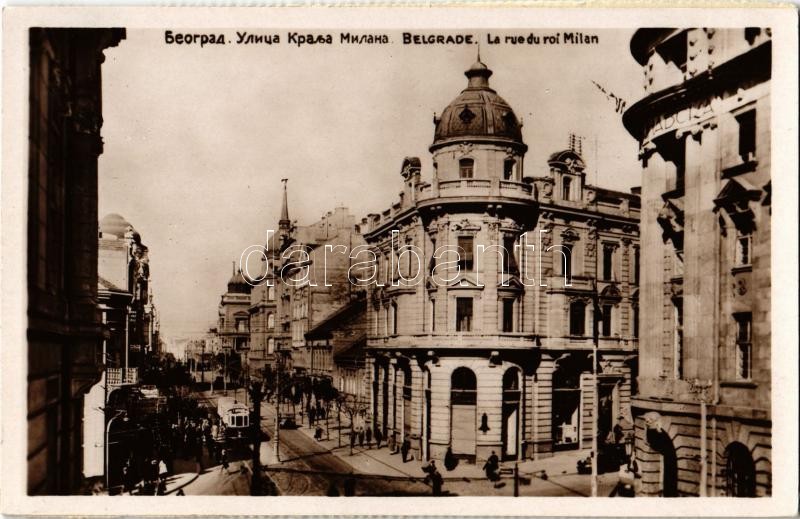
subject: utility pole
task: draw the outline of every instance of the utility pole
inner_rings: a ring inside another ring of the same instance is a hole
[[[248,391],[254,408],[251,426],[253,437],[252,468],[251,489],[251,495],[256,496],[261,495],[261,473],[260,456],[261,434],[261,404],[264,394],[261,382],[258,381],[250,383]]]
[[[599,273],[599,237],[595,228],[595,274],[593,282],[593,331],[592,372],[593,393],[592,426],[591,479],[591,497],[597,497],[598,491],[598,469],[597,465],[599,460],[598,451],[598,417],[599,409],[597,379],[597,373],[599,342],[599,323],[602,316],[598,299],[597,281]]]
[[[275,461],[280,462],[279,447],[280,414],[282,396],[280,380],[281,367],[276,355],[276,402],[274,436],[274,440],[273,444]]]

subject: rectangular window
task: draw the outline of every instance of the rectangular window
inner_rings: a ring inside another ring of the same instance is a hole
[[[557,256],[560,260],[561,268],[560,274],[565,278],[565,283],[571,283],[572,267],[572,254],[571,245],[566,244],[562,244],[560,248],[560,254],[557,254]]]
[[[612,332],[612,305],[603,305],[602,310],[602,336],[607,337],[611,336]]]
[[[640,281],[640,251],[637,246],[634,250],[634,281],[633,279],[634,284],[638,285]]]
[[[736,240],[736,251],[735,266],[747,266],[751,265],[751,235],[747,234],[746,235],[738,234]]]
[[[392,324],[392,334],[397,336],[398,332],[398,309],[397,304],[393,303],[391,306]]]
[[[572,179],[569,177],[564,177],[562,180],[562,200],[570,200],[571,192],[571,185]]]
[[[514,174],[515,161],[512,159],[508,159],[504,161],[504,174],[503,176],[504,180],[510,180],[513,178]]]
[[[740,114],[735,117],[738,124],[738,153],[744,163],[755,159],[756,146],[756,111],[753,109]]]
[[[639,309],[638,304],[633,306],[633,334],[634,338],[639,338]]]
[[[502,300],[502,331],[507,333],[514,332],[514,299],[507,298]]]
[[[474,266],[474,240],[472,236],[462,236],[458,238],[459,256],[459,260],[458,264],[461,271],[472,271]]]
[[[431,299],[431,323],[430,328],[432,332],[436,332],[436,301],[435,299]]]
[[[474,166],[474,159],[461,159],[459,162],[459,175],[461,179],[473,178]]]
[[[515,239],[511,236],[507,236],[503,238],[503,272],[507,274],[518,274],[519,272],[518,266],[515,254]]]
[[[581,336],[585,335],[585,304],[578,301],[570,303],[570,335],[575,336]]]
[[[603,245],[603,281],[611,281],[613,274],[613,260],[614,246],[609,244]]]
[[[742,380],[750,380],[752,377],[752,313],[735,313],[734,318],[736,322],[736,371],[737,379]]]
[[[465,298],[459,297],[456,301],[456,309],[457,313],[456,318],[456,331],[471,331],[472,327],[471,327],[473,312],[473,302],[472,298]]]

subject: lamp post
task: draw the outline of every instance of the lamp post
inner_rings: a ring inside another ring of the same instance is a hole
[[[253,439],[252,466],[251,493],[254,496],[261,495],[261,475],[260,456],[261,434],[261,404],[264,394],[263,388],[260,381],[256,381],[249,384],[248,392],[253,405],[253,420],[251,424]]]

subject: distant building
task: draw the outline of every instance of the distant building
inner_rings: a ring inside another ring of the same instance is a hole
[[[642,29],[633,34],[630,51],[643,68],[645,97],[630,108],[623,118],[627,128],[640,142],[643,171],[642,197],[641,308],[642,329],[638,394],[633,403],[636,431],[636,453],[642,473],[641,492],[646,495],[766,496],[771,494],[771,256],[770,87],[772,47],[770,29],[752,27],[735,29]]]
[[[30,33],[29,191],[28,210],[28,328],[27,489],[29,494],[44,495],[76,493],[82,484],[82,423],[84,395],[100,378],[102,366],[102,320],[97,305],[97,158],[102,152],[101,64],[104,60],[103,49],[117,45],[125,36],[125,29],[53,29],[31,28]]]
[[[494,451],[505,460],[550,456],[556,450],[589,446],[592,438],[592,335],[594,320],[600,320],[599,357],[600,432],[609,432],[618,417],[627,415],[632,379],[636,371],[636,292],[635,265],[638,240],[639,199],[637,194],[616,192],[586,184],[579,139],[572,138],[569,149],[551,155],[547,169],[523,168],[527,145],[522,141],[521,123],[509,105],[488,85],[492,71],[479,60],[466,71],[468,85],[435,120],[431,181],[422,179],[421,162],[416,156],[404,159],[400,172],[404,185],[399,201],[379,214],[367,215],[360,228],[378,260],[378,285],[370,285],[367,303],[367,364],[370,371],[372,420],[385,436],[408,440],[420,458],[442,458],[449,447],[457,457],[484,461]],[[597,292],[603,318],[596,314],[592,303]],[[415,247],[421,258],[402,251],[405,246]],[[441,246],[450,250],[434,255]]]
[[[143,364],[146,355],[158,352],[158,324],[152,299],[148,250],[135,228],[118,214],[108,214],[100,222],[98,269],[98,299],[109,335],[105,345],[106,363],[111,383],[138,383],[138,370]]]
[[[240,377],[248,375],[248,356],[250,348],[250,334],[249,313],[252,285],[245,277],[241,270],[237,268],[234,261],[232,275],[227,285],[227,290],[221,297],[219,307],[219,320],[217,330],[217,335],[220,347],[226,355],[226,363],[227,379],[236,382],[241,382]]]

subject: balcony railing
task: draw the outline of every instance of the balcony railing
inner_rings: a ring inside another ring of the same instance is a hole
[[[138,368],[107,368],[107,384],[111,386],[125,384],[138,384]]]
[[[524,183],[494,179],[470,179],[443,180],[420,186],[419,200],[427,200],[442,197],[497,197],[531,199],[533,191],[532,185]]]

